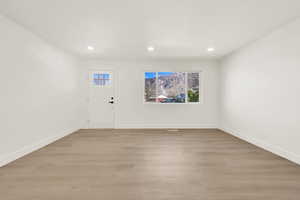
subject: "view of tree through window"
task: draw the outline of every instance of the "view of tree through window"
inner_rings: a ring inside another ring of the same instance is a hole
[[[199,73],[187,73],[187,81],[188,79],[187,85],[188,101],[189,102],[199,102]]]
[[[145,90],[144,88],[145,94],[145,102],[169,103],[186,103],[199,102],[199,81],[200,79],[199,72],[145,72]]]
[[[156,102],[156,72],[146,72],[145,75],[145,101],[148,102]]]

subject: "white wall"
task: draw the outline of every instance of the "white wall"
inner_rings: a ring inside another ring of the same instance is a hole
[[[1,125],[0,140],[0,166],[52,141],[72,132],[80,128],[83,123],[82,113],[84,108],[82,103],[80,77],[82,74],[78,65],[78,61],[71,56],[45,42],[26,30],[22,27],[5,18],[0,15],[0,90],[1,94],[0,103],[0,121]]]
[[[218,62],[214,61],[161,61],[143,62],[139,61],[133,62],[112,62],[88,61],[81,64],[88,70],[99,69],[112,69],[116,71],[118,76],[118,81],[116,91],[117,102],[116,107],[116,128],[218,128],[218,77],[219,73]],[[190,70],[202,70],[204,75],[203,86],[203,103],[198,105],[158,104],[143,104],[143,72],[148,70],[156,70],[160,71],[165,70],[177,70],[181,71]]]
[[[249,141],[294,161],[300,163],[300,68],[300,18],[265,37],[249,46],[242,49],[224,59],[222,63],[220,87],[221,93],[221,128],[226,131],[239,136]]]

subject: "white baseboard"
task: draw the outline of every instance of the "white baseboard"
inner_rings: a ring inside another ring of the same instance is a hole
[[[80,129],[69,129],[53,136],[49,137],[32,144],[25,146],[22,148],[14,152],[9,153],[5,155],[0,156],[0,167],[1,167],[15,160],[35,151],[64,137],[75,132]]]
[[[227,128],[218,128],[221,130],[232,135],[237,137],[250,143],[264,149],[277,155],[284,158],[289,160],[295,163],[300,165],[300,156],[292,152],[288,151],[277,145],[274,145],[264,141],[254,138],[246,136],[245,136],[237,131]]]
[[[120,129],[161,129],[159,128],[165,129],[169,129],[167,128],[174,129],[217,129],[218,127],[217,125],[213,124],[117,124],[115,128]]]

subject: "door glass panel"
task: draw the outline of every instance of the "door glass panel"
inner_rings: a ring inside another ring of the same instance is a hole
[[[93,76],[93,82],[94,86],[110,86],[111,84],[111,75],[108,73],[94,73]]]

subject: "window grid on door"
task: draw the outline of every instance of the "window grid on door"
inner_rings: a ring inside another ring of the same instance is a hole
[[[96,86],[107,86],[111,85],[111,75],[108,73],[94,73],[93,76],[93,84]]]

